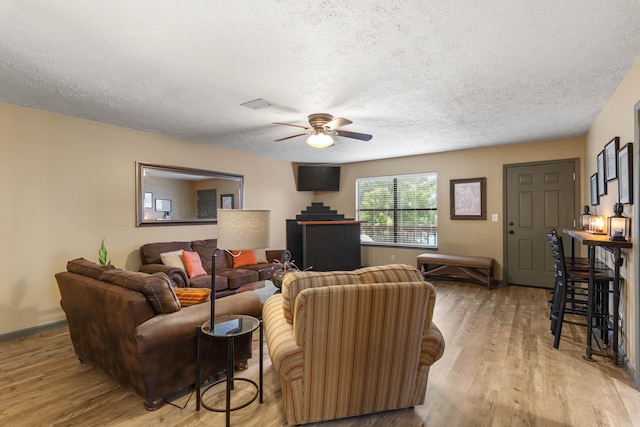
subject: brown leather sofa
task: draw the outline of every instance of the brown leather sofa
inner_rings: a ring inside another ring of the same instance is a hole
[[[197,327],[210,319],[210,301],[182,308],[172,289],[168,277],[162,273],[151,274],[123,271],[110,266],[101,266],[84,259],[77,259],[67,263],[67,271],[55,274],[61,296],[61,304],[66,316],[75,353],[81,362],[86,362],[101,370],[121,385],[129,389],[142,398],[146,409],[155,410],[162,406],[166,397],[194,384],[196,376],[196,341]],[[216,300],[216,316],[231,314],[245,314],[260,318],[262,303],[256,293],[250,291]],[[207,378],[226,369],[227,353],[225,345],[206,338],[201,343],[202,378]],[[241,364],[251,357],[251,336],[236,339],[234,364]]]
[[[216,298],[218,298],[236,293],[238,288],[246,284],[262,280],[270,279],[275,271],[281,269],[281,265],[272,263],[276,260],[283,262],[290,261],[291,255],[288,250],[266,250],[267,263],[260,263],[239,268],[233,268],[233,256],[227,251],[217,248],[217,239],[202,240],[179,242],[160,242],[146,244],[140,247],[140,255],[142,264],[140,271],[149,273],[164,272],[180,287],[202,287],[211,288],[212,255],[216,252]],[[200,255],[200,259],[207,274],[190,279],[184,269],[169,266],[162,264],[161,254],[181,250],[196,252]]]

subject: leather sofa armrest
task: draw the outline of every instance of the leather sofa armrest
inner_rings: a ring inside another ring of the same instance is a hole
[[[438,327],[432,322],[430,327],[423,336],[421,345],[420,364],[430,366],[442,357],[445,347],[445,343],[444,338]]]
[[[140,354],[148,353],[157,349],[172,346],[177,342],[189,337],[195,337],[197,328],[210,318],[210,302],[206,302],[183,308],[177,312],[157,315],[138,326],[135,332],[135,336]],[[247,291],[216,300],[216,317],[231,314],[244,314],[256,317],[261,315],[262,303],[259,296],[255,292]]]
[[[177,267],[168,266],[163,264],[147,264],[140,266],[139,271],[151,274],[158,272],[162,272],[166,274],[173,281],[177,287],[189,287],[190,285],[189,279],[186,271]]]
[[[291,254],[289,250],[275,249],[277,250],[266,250],[265,252],[268,262],[274,262],[276,259],[282,263],[289,261],[291,261]]]

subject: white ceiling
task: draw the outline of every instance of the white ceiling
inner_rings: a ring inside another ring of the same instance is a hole
[[[298,162],[340,163],[583,135],[640,53],[640,1],[634,0],[443,0],[391,1],[345,0],[304,1],[288,0],[90,0],[0,0],[0,101]],[[299,133],[295,128],[272,125],[274,121],[305,125],[310,113],[328,113],[353,120],[344,130],[374,134],[370,143],[338,137],[335,147],[322,150],[307,147],[304,136],[276,143],[272,140]],[[257,111],[239,105],[262,97],[274,105]]]

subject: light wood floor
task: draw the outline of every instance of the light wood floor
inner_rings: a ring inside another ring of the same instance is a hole
[[[431,368],[425,404],[417,408],[317,424],[317,426],[403,426],[545,426],[640,426],[640,392],[634,388],[624,369],[611,366],[606,359],[597,357],[595,362],[586,362],[581,357],[584,350],[584,328],[576,325],[566,325],[559,350],[553,350],[548,319],[548,290],[510,287],[489,291],[479,285],[455,282],[437,282],[438,295],[436,304],[435,321],[443,332],[446,342],[444,357]],[[224,426],[224,414],[195,410],[195,397],[181,396],[174,403],[183,409],[166,404],[155,412],[146,412],[139,397],[120,387],[91,366],[80,364],[74,356],[67,329],[63,328],[38,335],[0,344],[0,425],[13,426],[185,426],[199,425]],[[261,406],[257,402],[232,414],[231,425],[265,427],[286,425],[278,380],[265,349],[265,401]],[[242,374],[254,379],[257,373],[257,341],[254,341],[254,354],[249,370]]]

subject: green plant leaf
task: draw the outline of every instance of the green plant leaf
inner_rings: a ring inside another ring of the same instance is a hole
[[[112,260],[108,259],[108,252],[104,243],[104,242],[106,238],[103,238],[101,242],[100,248],[98,254],[99,258],[99,263],[102,265],[110,265]]]

